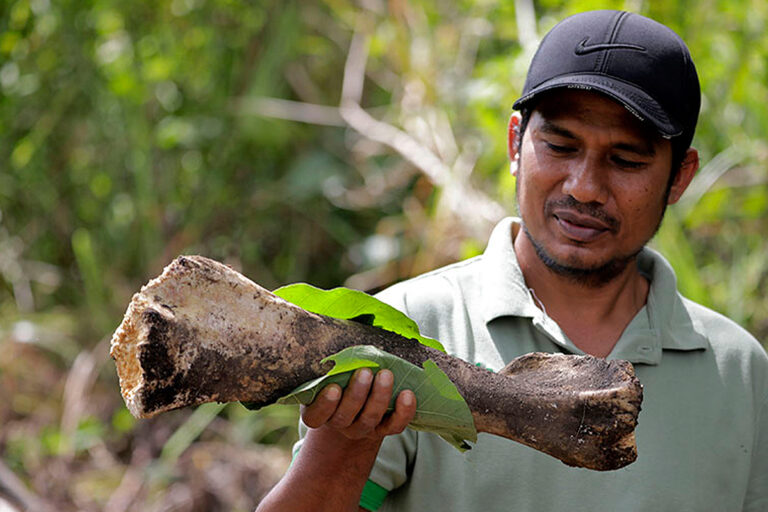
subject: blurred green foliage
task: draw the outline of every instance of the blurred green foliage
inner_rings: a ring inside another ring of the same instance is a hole
[[[146,422],[132,420],[121,407],[116,380],[104,348],[133,292],[179,253],[199,253],[227,262],[267,288],[299,280],[327,288],[342,284],[369,290],[481,251],[491,223],[477,225],[474,203],[457,203],[455,194],[468,185],[514,213],[514,180],[507,171],[505,128],[537,38],[565,15],[592,8],[621,8],[643,13],[671,26],[688,42],[700,73],[704,97],[696,143],[704,166],[681,202],[670,209],[654,244],[673,262],[684,294],[730,316],[765,342],[768,338],[768,239],[768,37],[768,3],[758,0],[649,1],[547,0],[406,1],[172,0],[121,2],[114,0],[0,0],[0,345],[0,384],[14,397],[0,407],[0,455],[29,486],[45,494],[35,474],[51,460],[86,460],[104,446],[123,467],[100,475],[102,488],[123,481],[140,436],[150,436]],[[249,413],[230,407],[182,413],[150,424],[165,435],[150,456],[172,461],[219,420],[226,423],[226,442],[241,447],[260,441],[289,446],[296,412]],[[350,47],[356,32],[366,38],[365,78],[358,101],[365,110],[437,156],[449,172],[441,182],[420,171],[403,154],[346,119],[339,108]],[[78,354],[91,355],[93,380],[81,384],[89,403],[65,421],[73,402],[61,399],[74,377]],[[101,492],[80,508],[99,510],[113,493]],[[31,375],[11,370],[11,358]]]

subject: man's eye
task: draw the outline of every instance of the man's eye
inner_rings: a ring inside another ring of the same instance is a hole
[[[557,153],[565,154],[574,152],[575,148],[564,146],[559,145],[544,141],[547,147],[547,148]]]
[[[626,160],[626,159],[616,156],[615,155],[612,159],[615,164],[621,167],[631,169],[635,169],[640,168],[646,165],[647,162]]]

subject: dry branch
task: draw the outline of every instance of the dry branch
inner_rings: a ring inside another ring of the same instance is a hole
[[[355,31],[351,40],[345,63],[339,107],[267,97],[240,98],[233,107],[240,115],[255,115],[327,126],[348,126],[363,138],[387,146],[420,171],[432,184],[443,189],[447,208],[479,239],[485,238],[493,225],[506,215],[505,207],[471,184],[469,177],[477,157],[475,149],[471,147],[462,151],[455,151],[459,158],[451,152],[452,158],[440,154],[439,146],[459,147],[447,122],[440,129],[427,123],[427,138],[433,141],[438,150],[434,152],[417,134],[374,117],[361,104],[366,76],[369,36],[362,31]],[[470,217],[464,214],[470,210],[475,214]]]
[[[497,375],[393,333],[373,327],[313,314],[283,300],[224,265],[200,256],[178,257],[164,272],[134,295],[122,323],[113,336],[111,353],[116,362],[122,393],[130,412],[139,417],[148,417],[167,410],[214,401],[245,401],[267,406],[296,387],[327,372],[331,363],[321,364],[322,359],[351,345],[370,344],[418,365],[430,358],[449,376],[469,405],[477,430],[509,438],[556,457],[567,464],[601,470],[617,469],[636,460],[634,433],[643,392],[629,362],[607,361],[589,356],[569,356],[558,354],[530,354],[514,360]]]

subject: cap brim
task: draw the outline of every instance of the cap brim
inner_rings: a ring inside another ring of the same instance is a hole
[[[632,85],[616,78],[598,74],[571,74],[557,77],[547,81],[534,88],[514,103],[512,108],[519,110],[528,104],[543,92],[558,88],[566,88],[584,90],[593,90],[607,95],[620,103],[642,121],[649,121],[666,139],[683,134],[683,127],[670,120],[663,108],[653,98],[643,91]]]

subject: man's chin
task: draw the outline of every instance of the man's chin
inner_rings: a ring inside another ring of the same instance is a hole
[[[589,288],[598,288],[612,281],[621,274],[634,259],[615,259],[598,266],[579,266],[564,264],[539,253],[539,257],[549,270],[562,277],[567,278],[575,283],[582,285]]]
[[[629,256],[610,259],[604,262],[594,263],[589,263],[575,256],[568,259],[560,259],[552,255],[537,241],[531,235],[523,225],[525,233],[535,250],[537,256],[540,260],[550,271],[585,287],[593,288],[600,287],[610,282],[624,272],[628,265],[634,261],[641,248]]]

